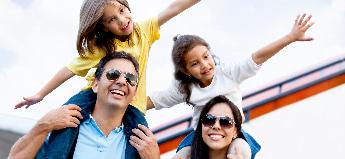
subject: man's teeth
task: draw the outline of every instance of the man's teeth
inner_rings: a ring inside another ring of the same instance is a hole
[[[127,28],[128,24],[125,26],[121,28],[123,29]]]
[[[209,135],[210,138],[214,140],[219,140],[217,139],[225,138],[221,135],[211,134],[213,135]]]
[[[112,90],[111,92],[112,94],[116,94],[124,96],[126,94],[122,91],[118,90]]]

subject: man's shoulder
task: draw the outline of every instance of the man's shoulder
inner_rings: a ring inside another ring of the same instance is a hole
[[[144,115],[140,110],[135,107],[131,105],[130,104],[126,110],[126,111],[122,120],[124,124],[125,127],[130,128],[136,128],[138,124],[139,124],[143,125],[148,126],[148,124]]]

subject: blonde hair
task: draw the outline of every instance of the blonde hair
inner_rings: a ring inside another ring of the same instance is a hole
[[[127,0],[84,0],[84,1],[80,10],[80,15],[79,28],[77,38],[77,44],[76,42],[78,52],[80,56],[84,56],[86,51],[93,52],[93,47],[96,46],[106,50],[108,52],[114,51],[116,47],[112,40],[116,37],[113,33],[108,34],[105,38],[102,32],[103,30],[103,25],[101,22],[101,18],[103,14],[105,6],[111,1],[116,1],[130,10]],[[102,42],[96,42],[97,38],[102,39]]]

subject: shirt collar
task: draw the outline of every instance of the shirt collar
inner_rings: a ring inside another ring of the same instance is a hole
[[[91,114],[89,116],[89,120],[88,118],[85,122],[88,124],[90,124],[95,128],[101,133],[103,134],[103,133],[99,127],[98,127],[97,123],[94,118],[93,118]],[[114,133],[118,133],[122,131],[123,131],[124,127],[123,123],[120,123],[122,124],[111,131]]]

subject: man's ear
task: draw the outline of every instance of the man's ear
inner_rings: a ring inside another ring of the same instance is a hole
[[[135,89],[134,95],[132,101],[136,100],[138,98],[137,95],[137,86]]]
[[[98,87],[98,83],[96,79],[94,81],[93,79],[92,85],[92,89],[94,93],[97,93]]]

